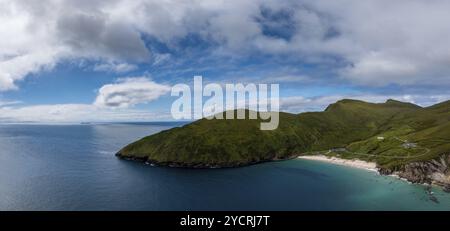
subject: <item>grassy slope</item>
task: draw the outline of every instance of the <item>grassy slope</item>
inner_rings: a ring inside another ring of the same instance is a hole
[[[357,142],[352,143],[346,147],[353,152],[360,153],[368,153],[375,156],[366,156],[349,153],[343,153],[350,157],[355,157],[372,161],[376,161],[380,166],[387,168],[394,168],[412,162],[428,160],[450,152],[450,102],[449,101],[427,108],[420,108],[413,110],[402,111],[386,121],[385,125],[381,126],[377,135],[368,139],[363,139]],[[410,142],[417,143],[418,148],[405,149],[402,144],[398,139]],[[375,136],[382,136],[386,139],[382,141],[377,140]]]
[[[259,128],[261,120],[209,120],[203,119],[182,127],[183,128],[174,128],[152,136],[146,137],[134,143],[129,145],[119,152],[123,155],[137,157],[147,157],[151,160],[162,162],[186,163],[190,164],[205,163],[220,165],[231,165],[256,161],[287,157],[290,153],[297,153],[301,150],[297,145],[297,139],[290,124],[295,120],[295,116],[285,113],[280,113],[280,128],[274,131],[261,131]]]
[[[330,155],[339,155],[345,158],[357,158],[375,161],[381,166],[391,168],[409,162],[433,158],[450,150],[450,103],[446,102],[427,108],[421,108],[412,104],[390,100],[382,104],[375,104],[352,100],[343,100],[331,105],[323,112],[302,113],[297,115],[286,113],[280,113],[280,124],[278,129],[271,131],[260,131],[260,120],[209,120],[203,119],[179,128],[174,128],[142,139],[123,148],[118,154],[123,157],[131,157],[144,159],[161,163],[176,163],[189,166],[198,165],[211,165],[232,166],[267,160],[287,158],[298,154],[325,150],[337,147],[347,147],[350,152],[340,153],[330,153]],[[420,148],[412,149],[406,149],[401,146],[402,142],[393,137],[417,142]],[[387,138],[382,141],[377,140],[376,136],[383,136]],[[428,149],[427,155],[420,155]],[[357,153],[364,153],[369,155],[361,155]]]

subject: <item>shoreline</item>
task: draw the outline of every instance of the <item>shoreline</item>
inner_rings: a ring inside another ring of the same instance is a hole
[[[379,171],[377,167],[375,162],[370,162],[354,159],[345,159],[334,157],[330,157],[323,155],[315,155],[311,156],[299,156],[296,158],[302,159],[318,161],[320,161],[334,164],[339,165],[356,168],[362,169],[379,173]]]
[[[324,162],[343,166],[348,167],[356,168],[365,170],[378,173],[379,175],[383,175],[395,178],[406,182],[410,184],[416,184],[428,187],[432,186],[437,187],[441,189],[445,192],[450,192],[450,190],[446,189],[444,186],[437,184],[433,182],[414,182],[402,176],[396,172],[388,174],[383,174],[380,169],[376,167],[376,162],[369,162],[356,159],[345,159],[334,157],[330,157],[323,155],[313,155],[309,156],[299,156],[296,158]]]
[[[406,182],[412,184],[417,184],[425,186],[436,186],[442,189],[446,192],[450,192],[449,186],[443,186],[432,181],[429,182],[425,181],[420,182],[409,179],[406,177],[402,176],[401,172],[386,172],[382,169],[378,168],[375,162],[370,162],[357,159],[346,159],[335,157],[330,157],[323,155],[313,155],[293,156],[282,159],[277,159],[265,160],[253,162],[242,164],[235,164],[221,165],[207,164],[207,165],[199,163],[183,164],[172,162],[163,162],[163,163],[146,159],[148,158],[141,158],[126,156],[121,155],[120,152],[115,155],[120,159],[129,160],[139,162],[153,166],[173,168],[200,169],[212,169],[235,168],[248,166],[266,162],[270,162],[287,160],[294,159],[301,159],[325,162],[328,163],[347,167],[356,168],[376,173],[376,174],[381,175],[392,177]]]

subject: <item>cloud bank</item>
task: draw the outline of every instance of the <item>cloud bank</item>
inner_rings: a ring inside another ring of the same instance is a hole
[[[171,120],[170,113],[152,112],[142,110],[122,109],[103,108],[88,104],[56,104],[54,105],[40,105],[32,106],[10,107],[0,107],[0,121],[3,123],[33,123],[37,122],[42,123],[69,123],[92,122],[119,122],[134,121],[138,122],[153,121],[160,121]]]

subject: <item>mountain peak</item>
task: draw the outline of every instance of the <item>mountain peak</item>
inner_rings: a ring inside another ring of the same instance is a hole
[[[404,107],[417,108],[421,108],[421,107],[415,104],[407,102],[404,102],[392,99],[388,99],[384,104],[386,105],[390,105],[400,107]]]
[[[357,106],[373,105],[370,103],[364,101],[353,99],[342,99],[337,101],[336,102],[329,105],[328,106],[325,110],[326,111],[339,110],[339,109],[344,107],[345,108]]]

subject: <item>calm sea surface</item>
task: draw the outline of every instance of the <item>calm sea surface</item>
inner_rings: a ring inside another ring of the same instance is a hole
[[[140,163],[122,160],[115,157],[114,153],[129,142],[153,133],[179,125],[172,123],[149,123],[145,124],[64,125],[0,125],[0,210],[450,210],[450,195],[437,188],[432,189],[439,203],[431,201],[424,187],[367,171],[307,160],[294,160],[261,164],[242,168],[197,170],[154,167]]]

